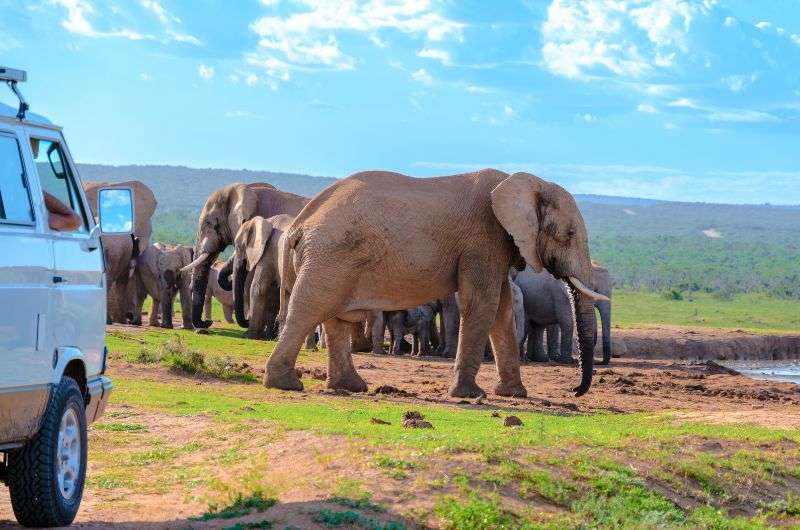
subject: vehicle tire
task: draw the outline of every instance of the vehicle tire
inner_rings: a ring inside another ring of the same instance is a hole
[[[9,454],[8,485],[12,507],[17,520],[21,525],[35,527],[65,526],[71,524],[79,508],[83,491],[87,457],[87,439],[84,398],[76,381],[65,375],[51,397],[39,432],[20,449]]]

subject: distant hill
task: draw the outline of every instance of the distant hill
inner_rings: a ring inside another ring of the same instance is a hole
[[[174,209],[183,209],[200,210],[209,194],[216,189],[226,184],[237,182],[249,183],[256,182],[268,182],[285,191],[311,197],[337,180],[333,178],[296,174],[262,171],[205,168],[201,169],[182,166],[146,165],[128,165],[120,166],[89,164],[78,164],[78,168],[83,180],[105,180],[109,181],[140,180],[150,187],[156,195],[161,212]]]
[[[616,286],[661,291],[700,290],[726,296],[739,292],[765,292],[779,297],[800,298],[800,206],[736,205],[675,202],[635,198],[577,194],[576,198],[588,226],[592,256],[610,269]],[[138,179],[152,188],[160,204],[153,221],[155,241],[192,243],[197,225],[197,213],[210,193],[221,186],[233,182],[269,182],[281,189],[306,196],[313,196],[337,180],[329,177],[259,171],[220,169],[196,169],[179,166],[111,166],[82,164],[79,168],[83,179],[116,181]]]

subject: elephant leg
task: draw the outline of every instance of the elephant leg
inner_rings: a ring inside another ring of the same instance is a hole
[[[327,387],[333,389],[343,389],[352,392],[367,392],[367,385],[357,372],[353,364],[351,352],[352,334],[354,327],[349,323],[335,317],[326,321],[325,325],[328,335],[329,358],[328,363]]]
[[[222,308],[225,321],[230,324],[234,323],[233,314],[233,307],[229,305],[222,304]]]
[[[443,305],[444,345],[442,355],[445,358],[455,358],[457,351],[458,339],[459,335],[460,319],[458,304],[456,298],[456,294],[453,293],[443,300]]]
[[[550,359],[555,359],[559,356],[560,342],[560,328],[558,324],[546,326],[547,341],[546,339],[547,347],[547,354]]]
[[[265,285],[266,281],[264,274],[263,267],[259,264],[253,272],[252,279],[249,289],[250,312],[248,326],[245,336],[251,339],[259,339],[264,338],[269,315],[269,299],[272,293],[269,285]]]
[[[384,339],[384,332],[385,326],[383,312],[381,311],[375,311],[370,315],[371,326],[372,353],[378,355],[387,355],[383,345]]]
[[[547,353],[544,348],[544,339],[545,327],[537,324],[532,324],[532,329],[528,341],[528,359],[535,362],[547,362],[549,359]]]
[[[208,289],[205,297],[204,304],[204,319],[208,321],[212,320],[212,296],[211,289]]]
[[[173,289],[170,285],[161,292],[161,328],[173,329],[173,303],[175,294]]]
[[[449,391],[451,397],[474,397],[485,396],[485,392],[478,386],[476,379],[492,323],[497,312],[502,282],[490,282],[494,272],[492,264],[478,262],[462,257],[462,261],[459,265],[458,302],[461,317],[459,338],[455,366],[455,380]]]
[[[320,324],[318,327],[319,341],[318,339],[319,348],[326,349],[327,347],[327,337],[326,332],[324,327],[325,326]]]
[[[572,356],[573,344],[573,333],[574,327],[571,319],[559,325],[548,327],[548,337],[550,332],[550,329],[554,328],[558,330],[558,334],[553,333],[556,338],[560,335],[560,341],[556,341],[558,345],[557,356],[551,356],[551,360],[563,364],[571,364],[575,362]],[[548,339],[548,343],[551,341]]]
[[[321,268],[313,273],[302,271],[298,275],[288,302],[286,318],[277,344],[266,364],[264,378],[264,386],[290,390],[302,390],[303,386],[295,371],[296,360],[303,343],[308,334],[312,332],[319,323],[329,319],[340,310],[342,301],[352,286],[344,281],[338,279],[334,273],[327,269]],[[314,287],[318,285],[328,285],[326,296],[322,298]],[[333,291],[331,286],[337,286],[339,291]],[[325,334],[330,333],[326,325]]]
[[[440,347],[439,331],[437,327],[437,320],[438,312],[435,312],[433,318],[428,325],[428,331],[429,339],[428,341],[430,346],[429,353],[438,352]]]
[[[159,327],[160,317],[161,300],[151,296],[152,300],[152,304],[151,309],[149,315],[149,326],[154,327]]]
[[[194,328],[192,320],[191,287],[191,280],[187,275],[180,278],[179,291],[183,329],[189,330],[193,330]],[[211,318],[209,315],[209,321]]]
[[[420,353],[426,355],[431,355],[431,335],[432,337],[431,329],[433,322],[425,321],[421,323],[420,336]]]
[[[527,392],[521,380],[519,354],[516,335],[516,327],[514,318],[513,303],[511,292],[508,282],[503,282],[496,316],[490,330],[490,341],[500,382],[494,389],[495,394],[504,396],[527,397]]]
[[[412,353],[411,351],[412,356],[419,356],[420,352],[420,347],[419,334],[417,330],[415,330],[412,335]]]
[[[351,323],[352,333],[352,352],[369,352],[372,347],[371,341],[367,337],[365,331],[365,322],[359,322],[355,323]]]
[[[278,323],[277,319],[279,310],[279,293],[277,288],[271,288],[267,306],[267,311],[265,319],[265,324],[264,337],[269,340],[273,340],[277,339],[278,333]]]
[[[317,340],[316,331],[311,331],[306,338],[304,349],[316,351],[317,349]]]
[[[602,345],[603,355],[602,364],[606,365],[609,364],[612,353],[611,344],[611,303],[606,301],[598,303],[602,326]]]

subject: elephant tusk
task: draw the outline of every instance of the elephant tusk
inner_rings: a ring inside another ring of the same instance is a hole
[[[584,295],[597,301],[609,301],[608,297],[592,290],[587,287],[579,280],[573,276],[569,276],[568,278],[571,284],[579,291]]]
[[[209,254],[208,252],[204,252],[189,264],[181,268],[179,272],[186,272],[198,266],[204,262],[208,258]]]

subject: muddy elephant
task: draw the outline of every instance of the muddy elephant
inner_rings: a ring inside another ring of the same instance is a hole
[[[158,269],[158,260],[164,246],[159,243],[153,243],[143,250],[136,259],[135,276],[137,283],[138,296],[135,306],[136,307],[135,314],[138,318],[139,322],[133,323],[141,323],[141,313],[144,302],[147,296],[150,296],[153,302],[151,308],[148,321],[149,326],[160,326],[161,303],[162,291],[163,291],[161,275]]]
[[[461,323],[451,397],[474,397],[486,395],[475,380],[487,338],[491,339],[500,381],[493,391],[500,396],[524,396],[528,394],[521,381],[513,318],[511,294],[507,279],[509,268],[527,263],[537,271],[546,269],[559,278],[569,280],[575,294],[581,354],[581,381],[574,391],[581,396],[590,388],[593,368],[592,345],[595,322],[594,300],[603,297],[585,286],[592,280],[586,226],[572,195],[559,186],[527,173],[508,174],[489,169],[473,173],[433,178],[414,178],[391,172],[360,172],[337,182],[312,199],[285,233],[281,270],[282,281],[280,318],[284,325],[278,344],[266,364],[264,385],[293,391],[304,388],[295,371],[296,358],[305,338],[320,321],[325,323],[329,350],[328,387],[364,392],[368,386],[355,370],[349,350],[349,323],[363,321],[369,311],[411,308],[435,298],[442,299],[458,290]]]
[[[608,270],[597,263],[592,261],[592,288],[593,290],[606,296],[609,300],[599,300],[595,302],[595,306],[599,312],[602,329],[602,359],[601,364],[605,365],[609,364],[612,355],[611,340],[611,309],[612,287],[611,279]],[[596,345],[597,337],[597,331],[595,331],[595,343]]]
[[[152,232],[151,218],[157,206],[157,201],[151,189],[140,181],[131,180],[122,182],[84,182],[84,187],[93,215],[97,218],[97,193],[100,188],[129,188],[133,190],[134,198],[134,226],[133,235],[108,235],[100,236],[105,258],[108,308],[107,322],[125,322],[130,320],[134,323],[140,323],[140,315],[135,314],[135,305],[138,294],[135,282],[130,281],[134,273],[136,259],[141,251],[149,246]]]
[[[296,215],[309,200],[305,197],[281,191],[267,183],[255,183],[247,184],[235,183],[223,187],[213,192],[206,201],[199,216],[195,247],[196,258],[185,270],[192,270],[191,292],[192,296],[192,321],[195,328],[207,328],[213,323],[209,320],[203,320],[202,315],[210,268],[220,253],[229,245],[233,244],[235,236],[243,222],[256,216],[267,218],[280,214]]]
[[[204,305],[204,320],[212,320],[212,299],[216,299],[222,307],[223,317],[227,323],[233,323],[233,294],[231,285],[227,285],[223,286],[226,280],[222,280],[223,284],[220,283],[220,277],[226,277],[224,269],[229,266],[232,272],[233,261],[231,260],[225,262],[217,262],[210,268],[208,283]],[[247,301],[245,301],[245,309],[247,309]],[[228,272],[228,277],[232,274]]]
[[[273,324],[278,312],[280,279],[279,272],[279,258],[281,246],[281,236],[293,220],[293,216],[283,214],[267,218],[256,216],[242,223],[235,237],[233,261],[233,297],[235,318],[239,325],[247,328],[246,337],[256,339],[265,337],[265,329]],[[245,316],[245,285],[249,273],[251,277],[249,292],[250,310],[250,319]]]

